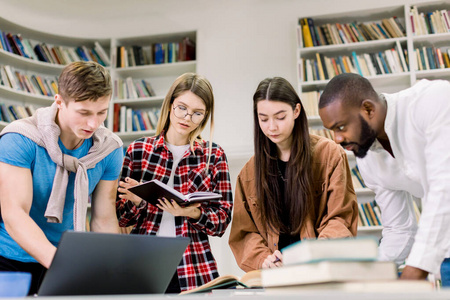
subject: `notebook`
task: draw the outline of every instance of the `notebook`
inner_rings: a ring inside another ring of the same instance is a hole
[[[66,295],[100,295],[123,294],[145,294],[164,293],[176,269],[189,242],[189,238],[176,237],[177,238],[142,235],[110,234],[104,233],[64,231],[54,258],[50,267],[47,271],[37,296]]]

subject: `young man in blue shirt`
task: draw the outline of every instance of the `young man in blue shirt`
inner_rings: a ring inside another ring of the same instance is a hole
[[[85,231],[88,200],[92,199],[91,231],[119,233],[119,229],[115,211],[115,204],[118,178],[120,174],[123,159],[122,142],[116,135],[102,125],[106,118],[112,93],[111,79],[106,69],[95,62],[75,62],[65,67],[58,80],[59,90],[51,107],[39,108],[32,117],[12,122],[0,134],[0,201],[2,218],[0,222],[0,271],[23,271],[32,273],[32,283],[29,294],[36,293],[47,268],[50,266],[62,233],[67,230]]]

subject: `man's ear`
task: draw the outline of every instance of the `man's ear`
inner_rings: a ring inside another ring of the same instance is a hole
[[[369,99],[366,99],[362,101],[361,106],[361,113],[370,119],[374,118],[376,111],[376,104],[373,100]]]
[[[63,100],[61,96],[62,95],[56,94],[54,98],[58,108],[62,108],[61,107],[63,103]]]

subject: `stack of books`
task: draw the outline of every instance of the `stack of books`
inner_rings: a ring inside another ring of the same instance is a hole
[[[370,237],[359,238],[304,240],[282,249],[283,259],[283,266],[278,268],[263,269],[261,273],[262,286],[269,292],[276,292],[306,290],[336,289],[350,291],[410,291],[428,291],[434,289],[429,281],[412,281],[398,280],[398,271],[394,262],[384,261],[377,261],[378,249],[377,240]]]

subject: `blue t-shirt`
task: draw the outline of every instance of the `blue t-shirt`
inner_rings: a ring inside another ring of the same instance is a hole
[[[64,231],[73,229],[74,182],[75,180],[75,173],[70,173],[66,195],[62,223],[49,223],[44,215],[52,189],[54,176],[56,172],[56,165],[51,159],[45,148],[39,146],[34,142],[28,138],[16,133],[7,133],[0,138],[0,161],[12,165],[29,169],[31,170],[33,185],[33,199],[30,211],[30,216],[44,232],[47,238],[56,247]],[[95,166],[94,168],[87,170],[89,181],[89,194],[91,195],[100,180],[117,180],[120,174],[123,160],[123,150],[120,147],[112,152]],[[19,261],[26,262],[36,262],[36,260],[23,250],[9,235],[6,230],[2,219],[0,222],[0,256]],[[92,144],[92,138],[84,141],[80,147],[74,150],[69,150],[65,148],[60,140],[59,145],[63,153],[69,155],[79,158],[86,156]]]

